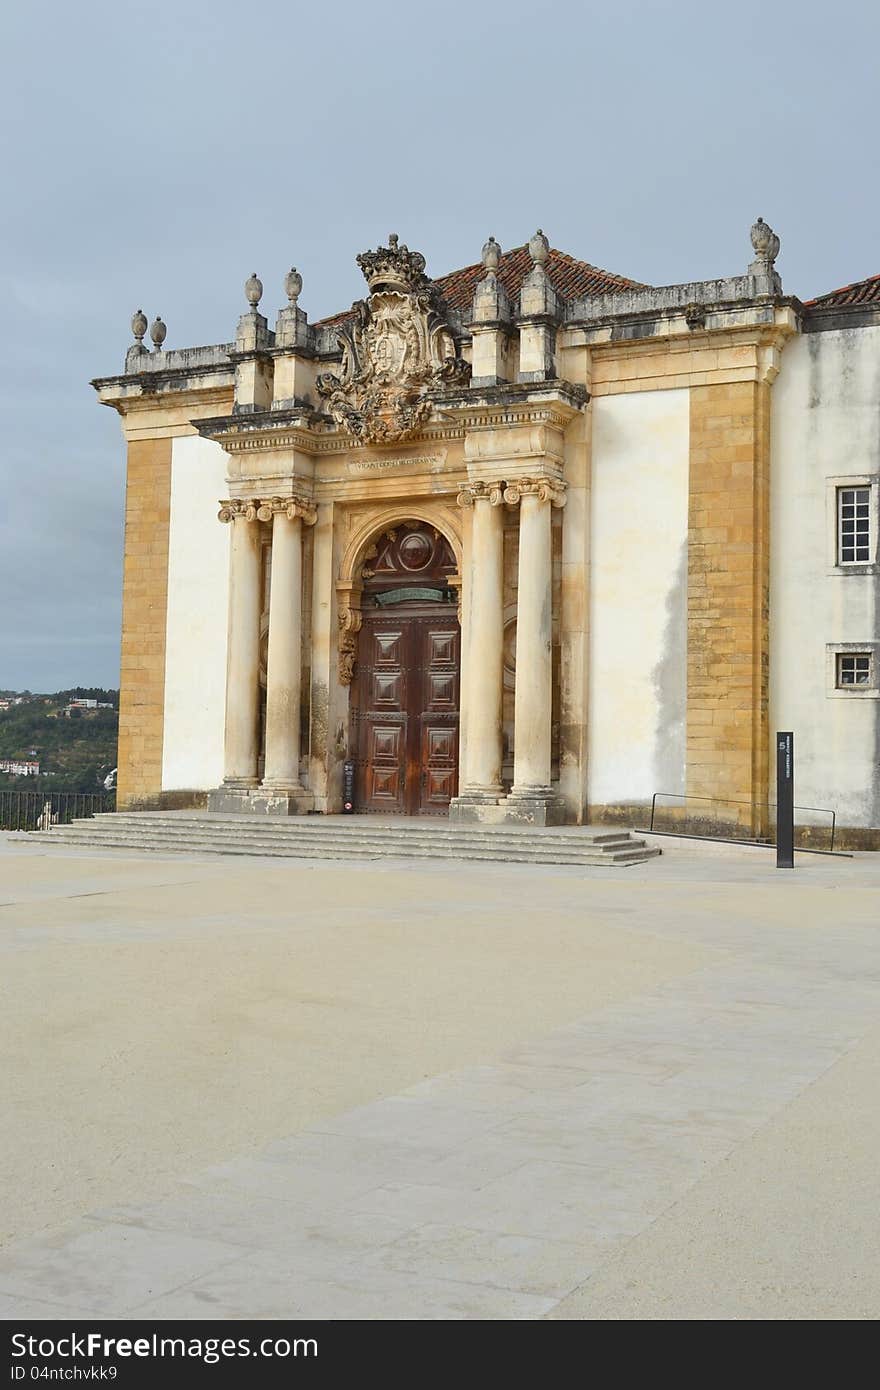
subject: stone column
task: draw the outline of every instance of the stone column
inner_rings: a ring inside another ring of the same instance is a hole
[[[512,505],[520,504],[516,655],[514,777],[511,800],[522,803],[523,818],[545,824],[560,817],[548,811],[553,797],[551,786],[552,651],[551,505],[564,504],[564,485],[552,479],[519,479],[505,490],[505,500]]]
[[[272,565],[270,591],[267,672],[266,740],[264,790],[301,796],[305,794],[300,782],[300,714],[302,667],[302,525],[315,523],[315,509],[301,499],[281,499],[261,508],[258,515],[272,518]]]
[[[260,532],[256,517],[256,505],[237,501],[222,505],[219,520],[233,524],[230,564],[225,739],[225,765],[224,786],[234,789],[250,789],[257,785],[259,697],[259,631],[261,588],[261,555]]]
[[[465,701],[467,724],[466,765],[462,770],[462,786],[458,802],[497,802],[502,795],[501,775],[502,759],[503,621],[503,484],[478,482],[464,489],[458,499],[460,505],[473,508],[468,573],[466,579],[467,605],[467,649]]]
[[[333,752],[338,703],[338,679],[337,622],[334,611],[334,512],[339,505],[324,500],[316,505],[317,518],[313,539],[311,639],[311,678],[309,760],[309,786],[315,798],[315,809],[325,813],[336,808],[331,799],[331,776],[333,769]]]

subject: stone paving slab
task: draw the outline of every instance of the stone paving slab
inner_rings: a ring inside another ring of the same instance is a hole
[[[509,1050],[500,1061],[427,1080],[403,1093],[332,1117],[253,1158],[239,1159],[195,1172],[171,1200],[104,1212],[66,1233],[13,1246],[0,1257],[0,1289],[5,1296],[108,1314],[166,1317],[531,1318],[543,1316],[674,1204],[700,1179],[836,1062],[877,1015],[880,990],[876,959],[865,960],[855,991],[819,940],[817,968],[809,942],[787,962],[787,975],[771,977],[774,940],[751,932],[761,966],[731,958],[688,978]]]
[[[606,1289],[602,1316],[613,1317],[624,1295],[607,1293],[612,1272],[726,1171],[847,1062],[880,1018],[880,934],[874,916],[861,927],[852,922],[800,925],[785,917],[772,893],[761,910],[737,919],[658,912],[652,927],[658,934],[717,947],[709,963],[502,1050],[492,1059],[427,1078],[393,1095],[331,1114],[253,1154],[192,1170],[162,1199],[105,1207],[51,1235],[19,1240],[0,1253],[0,1297],[13,1316],[141,1316],[149,1318],[532,1319],[554,1316],[590,1317],[592,1287]],[[731,1317],[720,1296],[705,1296],[698,1316]],[[767,1174],[784,1187],[786,1154],[783,1144]],[[876,1207],[876,1185],[854,1195],[868,1213]],[[811,1222],[808,1192],[802,1219]]]

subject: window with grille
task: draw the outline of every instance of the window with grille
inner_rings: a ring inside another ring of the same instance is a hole
[[[862,653],[837,653],[837,688],[841,689],[870,686],[872,677],[872,655],[869,651]]]
[[[838,564],[869,563],[871,558],[870,549],[870,487],[842,487],[837,489],[838,507]]]

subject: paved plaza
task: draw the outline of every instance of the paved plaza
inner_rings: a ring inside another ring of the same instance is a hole
[[[665,844],[663,857],[624,870],[384,860],[332,863],[77,850],[0,837],[0,951],[4,1138],[0,1155],[0,1317],[545,1319],[874,1319],[880,1312],[880,1113],[880,856],[799,856],[795,872],[776,871],[767,850]]]

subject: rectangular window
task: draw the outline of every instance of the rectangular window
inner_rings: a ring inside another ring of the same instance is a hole
[[[837,494],[838,534],[838,564],[870,563],[870,487],[838,487]]]
[[[845,689],[855,687],[869,687],[872,682],[872,655],[869,651],[861,653],[838,653],[837,658],[837,677],[836,684],[838,689]]]

